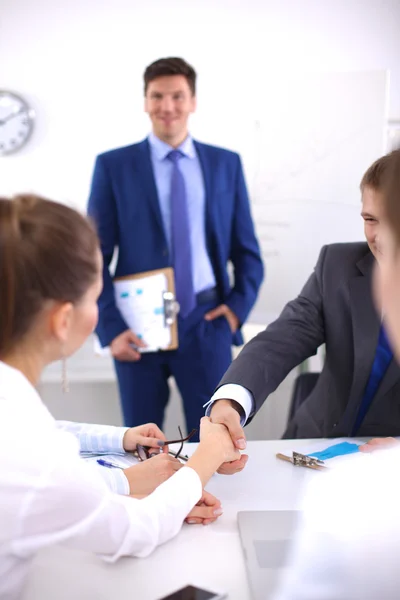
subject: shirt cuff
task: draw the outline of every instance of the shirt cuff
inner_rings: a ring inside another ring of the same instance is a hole
[[[122,469],[105,467],[95,464],[93,466],[101,476],[105,482],[107,486],[113,493],[121,495],[130,495],[130,488],[128,480],[124,473]]]
[[[228,399],[236,401],[243,409],[245,416],[241,416],[241,426],[245,425],[250,417],[255,413],[255,405],[253,396],[249,390],[238,384],[227,384],[220,387],[214,394],[208,403],[204,405],[206,417],[210,415],[211,409],[214,402],[220,399]]]
[[[126,432],[130,428],[124,427],[118,427],[114,428],[116,429],[115,433],[112,437],[112,439],[109,450],[110,453],[117,452],[125,452],[123,445],[123,439]]]

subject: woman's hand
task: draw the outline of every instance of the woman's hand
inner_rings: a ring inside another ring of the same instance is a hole
[[[217,452],[218,450],[222,459],[220,463],[240,460],[241,456],[239,450],[235,447],[229,432],[226,426],[219,423],[214,423],[207,417],[202,417],[200,424],[200,446],[205,445],[213,447]]]
[[[168,452],[168,448],[164,444],[166,437],[156,424],[152,423],[149,423],[128,429],[125,434],[123,440],[123,446],[125,451],[130,452],[134,451],[137,445],[149,446],[159,451],[163,447],[164,452]]]
[[[198,524],[207,525],[215,521],[223,512],[220,501],[207,491],[203,490],[202,497],[196,505],[186,517],[185,522],[189,524]],[[130,494],[130,497],[140,500],[148,496],[146,494]]]
[[[145,496],[151,493],[161,484],[168,479],[183,466],[179,460],[167,454],[160,454],[123,470],[128,480],[130,489],[130,495],[141,496]]]
[[[220,501],[207,491],[203,490],[203,495],[199,501],[186,518],[185,521],[189,524],[200,524],[207,525],[215,521],[223,512]]]
[[[212,423],[208,417],[202,417],[200,424],[200,442],[197,448],[193,454],[189,459],[186,466],[194,469],[198,475],[204,488],[211,477],[220,467],[222,463],[240,460],[240,452],[235,447],[228,429],[224,425],[217,423]]]

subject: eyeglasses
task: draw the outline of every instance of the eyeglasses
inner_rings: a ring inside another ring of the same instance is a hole
[[[168,445],[180,442],[180,447],[177,453],[169,452],[176,458],[180,458],[181,453],[183,448],[183,444],[190,439],[197,433],[197,429],[193,429],[187,437],[183,438],[182,433],[180,426],[178,428],[181,438],[176,440],[171,440],[165,441],[165,445]],[[136,448],[137,455],[140,461],[146,460],[150,458],[154,455],[154,448],[147,446],[140,445],[138,444]],[[181,458],[188,460],[187,458],[182,456]]]

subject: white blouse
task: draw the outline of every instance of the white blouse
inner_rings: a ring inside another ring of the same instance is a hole
[[[202,495],[201,481],[196,472],[188,467],[182,468],[148,497],[142,500],[115,495],[109,490],[99,474],[79,457],[79,444],[73,435],[57,429],[56,423],[27,379],[18,371],[0,362],[0,598],[12,599],[20,596],[31,559],[40,548],[61,543],[76,548],[95,552],[111,563],[126,555],[145,557],[158,545],[178,534],[184,519]]]

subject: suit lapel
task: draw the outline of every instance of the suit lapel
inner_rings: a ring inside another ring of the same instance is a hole
[[[134,157],[133,166],[142,187],[149,202],[150,207],[155,219],[157,226],[164,238],[165,245],[166,243],[166,239],[157,190],[153,171],[149,144],[147,139],[137,145]]]
[[[193,142],[198,156],[204,180],[205,190],[206,218],[206,232],[209,248],[211,244],[212,235],[215,230],[215,225],[216,219],[215,212],[216,208],[212,192],[215,188],[214,176],[215,174],[215,167],[213,170],[209,153],[204,145],[194,140]]]
[[[353,380],[347,407],[337,427],[345,435],[350,435],[356,418],[359,407],[371,370],[375,355],[381,322],[373,303],[372,294],[372,274],[374,259],[370,252],[357,263],[360,274],[349,281],[350,300],[354,346],[354,361]]]

